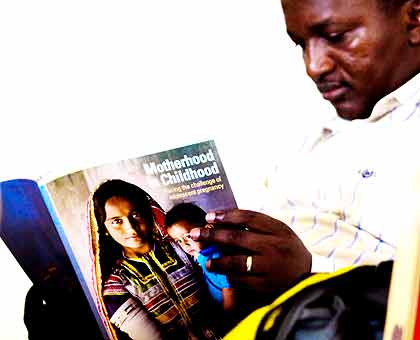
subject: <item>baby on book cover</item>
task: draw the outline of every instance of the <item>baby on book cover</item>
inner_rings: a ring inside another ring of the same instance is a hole
[[[106,164],[67,175],[41,185],[41,191],[71,261],[104,334],[111,339],[220,339],[235,323],[236,296],[226,276],[208,272],[205,267],[206,259],[221,257],[224,250],[214,245],[194,242],[188,234],[192,228],[206,226],[205,216],[208,211],[236,208],[235,200],[214,141],[208,141],[137,158]]]

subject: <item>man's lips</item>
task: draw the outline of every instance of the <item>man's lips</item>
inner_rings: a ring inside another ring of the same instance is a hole
[[[349,89],[348,86],[344,85],[340,82],[329,82],[325,83],[321,83],[316,85],[324,98],[325,99],[331,102],[337,101],[337,100],[341,99],[341,97],[347,93]]]

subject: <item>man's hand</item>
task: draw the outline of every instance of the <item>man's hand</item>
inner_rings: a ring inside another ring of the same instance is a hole
[[[280,221],[263,214],[251,211],[234,209],[236,210],[212,212],[207,214],[206,218],[209,223],[213,224],[215,228],[194,228],[190,234],[194,240],[211,243],[216,243],[224,247],[229,254],[219,259],[210,260],[205,264],[208,270],[227,274],[233,287],[245,287],[254,292],[267,294],[273,297],[286,288],[303,274],[311,272],[311,255],[296,234],[286,225]]]

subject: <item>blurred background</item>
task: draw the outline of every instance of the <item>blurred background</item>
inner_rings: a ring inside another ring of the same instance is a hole
[[[43,175],[60,175],[107,162],[143,155],[211,139],[215,141],[238,204],[241,208],[256,209],[260,207],[259,195],[265,176],[275,164],[287,167],[289,156],[293,154],[307,134],[333,115],[332,107],[324,102],[305,73],[300,51],[287,37],[279,0],[225,0],[203,1],[192,0],[78,1],[16,1],[0,1],[0,181],[18,178],[36,179]],[[3,274],[0,286],[0,298],[2,302],[0,339],[26,339],[27,335],[23,320],[24,298],[31,283],[0,239],[0,258]]]

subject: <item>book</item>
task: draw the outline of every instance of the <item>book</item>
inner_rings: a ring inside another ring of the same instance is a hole
[[[91,335],[106,338],[116,338],[116,334],[112,330],[100,302],[94,263],[92,244],[92,234],[89,229],[88,201],[91,194],[100,184],[108,180],[120,180],[134,185],[144,190],[164,213],[177,204],[188,202],[199,206],[205,211],[237,208],[236,202],[214,141],[210,140],[157,153],[119,161],[88,168],[58,177],[45,176],[36,181],[25,179],[17,179],[0,183],[1,202],[0,207],[0,236],[30,279],[34,284],[42,281],[53,273],[58,273],[74,286],[79,287],[84,297],[88,311],[79,311],[88,318],[96,321],[100,334]],[[167,237],[165,229],[161,228],[159,232],[163,238]]]

